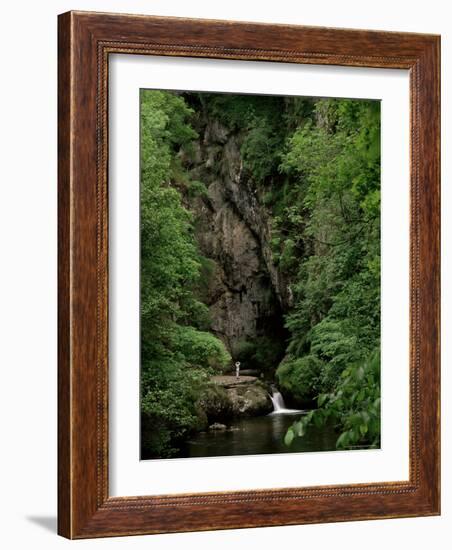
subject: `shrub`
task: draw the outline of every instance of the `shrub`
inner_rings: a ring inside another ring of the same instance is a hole
[[[176,331],[174,345],[174,350],[182,353],[188,363],[193,366],[206,369],[212,369],[217,372],[222,372],[231,364],[231,357],[222,341],[210,333],[197,330],[192,327],[185,327],[179,326]]]
[[[313,421],[317,426],[321,426],[328,422],[333,422],[340,427],[340,434],[336,442],[336,448],[352,448],[362,445],[374,447],[380,447],[380,352],[376,349],[365,361],[351,365],[343,371],[338,384],[332,392],[319,395],[318,400],[319,408],[311,411],[299,421],[295,422],[286,434],[285,441],[289,445],[295,436],[302,437],[306,432],[307,426]]]
[[[208,195],[208,191],[206,186],[203,182],[196,180],[191,180],[187,185],[187,192],[190,198],[201,196],[199,197],[207,197]]]
[[[279,386],[282,392],[299,403],[304,403],[312,400],[318,395],[318,385],[324,363],[314,355],[308,355],[301,358],[290,358],[283,361],[277,369],[276,376]]]
[[[177,443],[189,433],[199,427],[200,417],[196,402],[198,396],[207,382],[208,377],[202,370],[190,368],[185,362],[168,357],[143,363],[141,391],[141,414],[143,439],[142,440],[142,451],[145,458],[158,457],[166,458],[174,455],[177,450]]]

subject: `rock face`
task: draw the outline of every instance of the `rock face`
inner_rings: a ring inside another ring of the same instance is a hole
[[[273,409],[273,407],[266,388],[256,382],[257,383],[246,386],[239,386],[226,390],[231,401],[233,414],[235,416],[258,416],[270,413]]]
[[[282,327],[282,308],[290,302],[289,291],[274,265],[268,241],[270,230],[268,214],[249,183],[243,174],[240,152],[240,136],[231,133],[217,122],[206,119],[198,130],[200,137],[195,146],[195,153],[189,160],[182,158],[192,180],[201,181],[207,187],[207,194],[195,197],[185,197],[187,207],[194,213],[196,221],[196,237],[203,255],[211,260],[211,276],[203,297],[209,307],[212,320],[211,331],[222,339],[234,358],[243,341],[251,341],[263,336],[279,338],[278,330]]]
[[[268,386],[256,378],[251,376],[242,377],[237,380],[233,377],[221,376],[218,377],[213,377],[214,384],[221,387],[225,391],[231,406],[232,415],[236,417],[247,416],[256,416],[268,414],[274,409],[268,391]]]
[[[274,409],[269,394],[269,387],[264,383],[254,376],[241,376],[238,380],[233,376],[213,376],[211,382],[198,402],[198,406],[201,414],[205,419],[203,427],[208,423],[211,429],[221,429],[212,427],[229,423],[234,417],[257,416],[268,414]]]
[[[205,423],[221,423],[226,422],[232,418],[233,414],[233,408],[232,403],[225,389],[219,384],[211,383],[206,389],[198,402],[198,406],[202,414],[199,416],[203,416],[206,418]]]

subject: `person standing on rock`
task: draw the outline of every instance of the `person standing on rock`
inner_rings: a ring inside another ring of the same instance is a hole
[[[240,362],[237,361],[235,364],[236,372],[236,378],[238,379],[240,375]]]

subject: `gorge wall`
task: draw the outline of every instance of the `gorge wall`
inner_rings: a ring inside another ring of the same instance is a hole
[[[283,324],[283,312],[290,304],[290,289],[274,264],[269,244],[270,218],[258,192],[244,176],[240,151],[240,135],[227,129],[216,120],[210,120],[207,115],[202,117],[197,129],[199,137],[189,155],[181,152],[183,166],[188,172],[192,181],[203,183],[203,192],[194,195],[185,191],[184,200],[187,207],[195,215],[195,234],[202,254],[210,260],[211,273],[202,299],[209,307],[212,322],[210,330],[225,343],[234,358],[240,357],[243,350],[251,343],[265,339],[266,344],[270,343],[274,353],[281,355],[286,334]]]

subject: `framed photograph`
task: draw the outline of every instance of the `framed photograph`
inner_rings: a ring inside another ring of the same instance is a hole
[[[68,538],[81,538],[433,515],[440,514],[439,211],[440,204],[439,89],[440,38],[434,35],[80,12],[59,15],[59,374],[59,484],[58,532]]]

